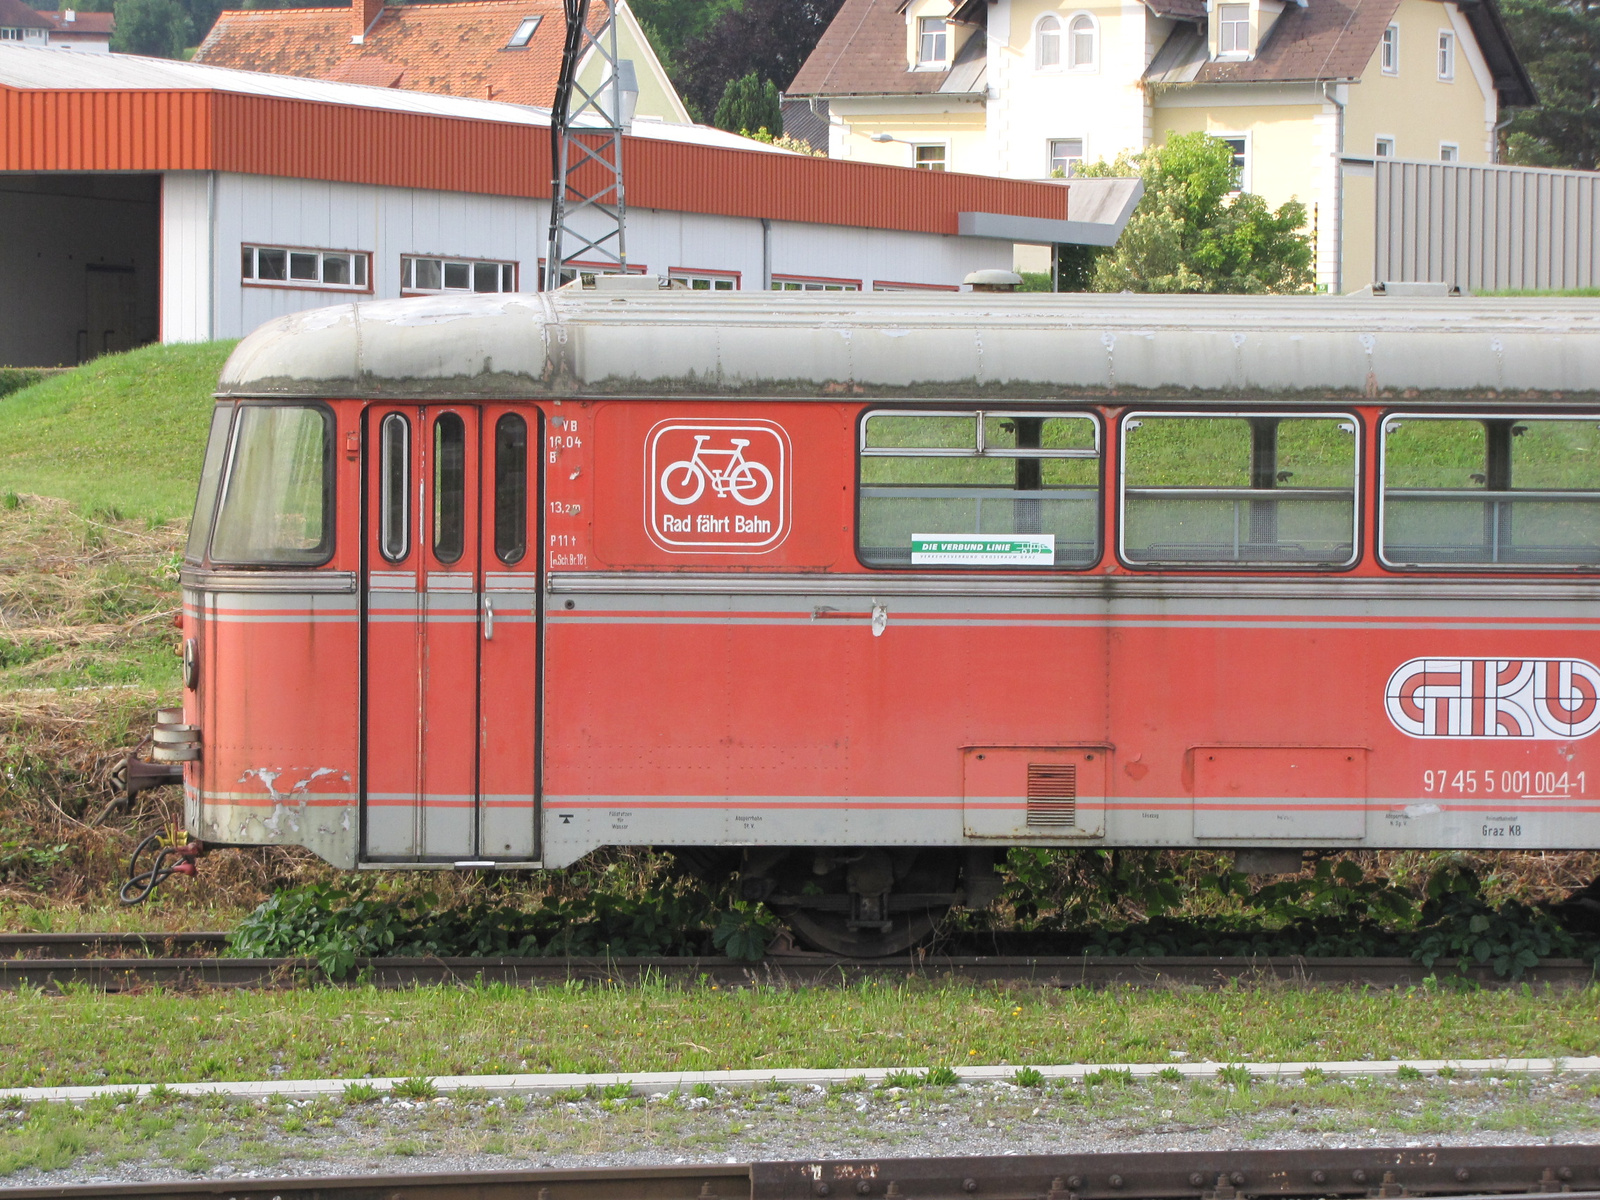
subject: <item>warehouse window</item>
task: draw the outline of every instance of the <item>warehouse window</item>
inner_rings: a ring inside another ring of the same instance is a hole
[[[1347,566],[1355,562],[1358,471],[1358,422],[1350,415],[1133,413],[1122,423],[1122,555],[1136,565],[1294,565]]]
[[[516,264],[511,262],[407,256],[401,257],[401,289],[403,294],[428,294],[458,292],[498,293],[516,291]]]
[[[369,256],[366,252],[332,251],[304,248],[243,245],[241,260],[242,279],[248,284],[283,287],[324,289],[329,288],[369,291]]]
[[[861,291],[861,281],[836,278],[796,276],[774,274],[771,278],[771,291]]]
[[[1384,420],[1382,446],[1381,558],[1387,565],[1405,567],[1594,567],[1600,564],[1600,428],[1595,421],[1535,416],[1396,414]]]
[[[322,406],[242,404],[234,429],[211,546],[211,559],[217,563],[268,566],[315,566],[327,561],[332,552],[334,499],[332,414]]]
[[[958,284],[948,284],[923,283],[883,280],[874,280],[872,291],[878,292],[957,292],[961,289]]]
[[[861,561],[872,566],[959,566],[1009,569],[1080,568],[1094,564],[1099,555],[1099,425],[1089,414],[1052,412],[932,411],[891,410],[868,413],[860,431],[858,548]]]
[[[683,268],[670,268],[668,274],[669,281],[682,281],[684,286],[691,290],[732,291],[740,289],[741,273],[736,271],[724,271]]]

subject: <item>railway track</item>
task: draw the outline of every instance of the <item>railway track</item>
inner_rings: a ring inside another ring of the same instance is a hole
[[[478,981],[530,986],[576,980],[629,983],[653,980],[705,981],[733,985],[758,982],[782,986],[818,986],[886,976],[1024,983],[1058,987],[1089,986],[1212,987],[1238,982],[1270,982],[1306,986],[1360,985],[1381,988],[1416,986],[1432,975],[1457,974],[1455,965],[1442,963],[1430,968],[1406,958],[1044,956],[1040,955],[903,956],[872,960],[797,955],[772,956],[758,963],[722,957],[626,958],[390,958],[359,961],[348,979],[385,988]],[[313,960],[222,957],[225,934],[206,932],[179,934],[0,934],[0,990],[85,985],[114,992],[151,986],[268,988],[330,982]],[[1514,983],[1578,988],[1595,982],[1595,965],[1583,960],[1547,960]],[[1460,974],[1484,987],[1511,986],[1486,966],[1471,966]]]
[[[1600,1145],[1540,1145],[1532,1146],[1280,1150],[798,1161],[635,1168],[233,1180],[0,1189],[6,1200],[115,1196],[148,1198],[213,1196],[239,1200],[459,1200],[463,1198],[550,1200],[894,1200],[1282,1200],[1398,1200],[1412,1197],[1463,1200],[1561,1193],[1565,1200],[1600,1200]]]

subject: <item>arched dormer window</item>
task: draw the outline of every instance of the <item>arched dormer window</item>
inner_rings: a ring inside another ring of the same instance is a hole
[[[1086,13],[1078,13],[1071,18],[1068,25],[1067,66],[1074,70],[1092,70],[1098,67],[1098,30],[1094,18]]]
[[[1056,69],[1062,65],[1062,25],[1060,19],[1054,15],[1046,14],[1038,21],[1035,34],[1036,54],[1036,66],[1040,69]]]

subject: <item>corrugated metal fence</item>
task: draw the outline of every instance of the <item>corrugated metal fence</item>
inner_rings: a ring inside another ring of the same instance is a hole
[[[1600,286],[1600,173],[1529,168],[1375,159],[1376,222],[1375,280],[1445,282],[1473,290],[1518,289],[1564,289]]]

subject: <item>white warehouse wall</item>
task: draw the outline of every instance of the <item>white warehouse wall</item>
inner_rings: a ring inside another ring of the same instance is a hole
[[[248,286],[241,280],[240,249],[245,243],[371,253],[373,298],[397,298],[401,255],[415,254],[517,262],[519,288],[535,291],[548,233],[548,205],[543,201],[447,192],[244,175],[173,172],[164,177],[162,339],[168,342],[240,337],[276,315],[367,297],[351,290]],[[764,231],[762,220],[636,208],[628,210],[628,260],[663,276],[673,268],[739,272],[741,290],[762,290],[768,256],[774,275],[858,279],[870,291],[875,281],[955,285],[976,268],[1011,266],[1010,242],[957,236],[774,221]]]

